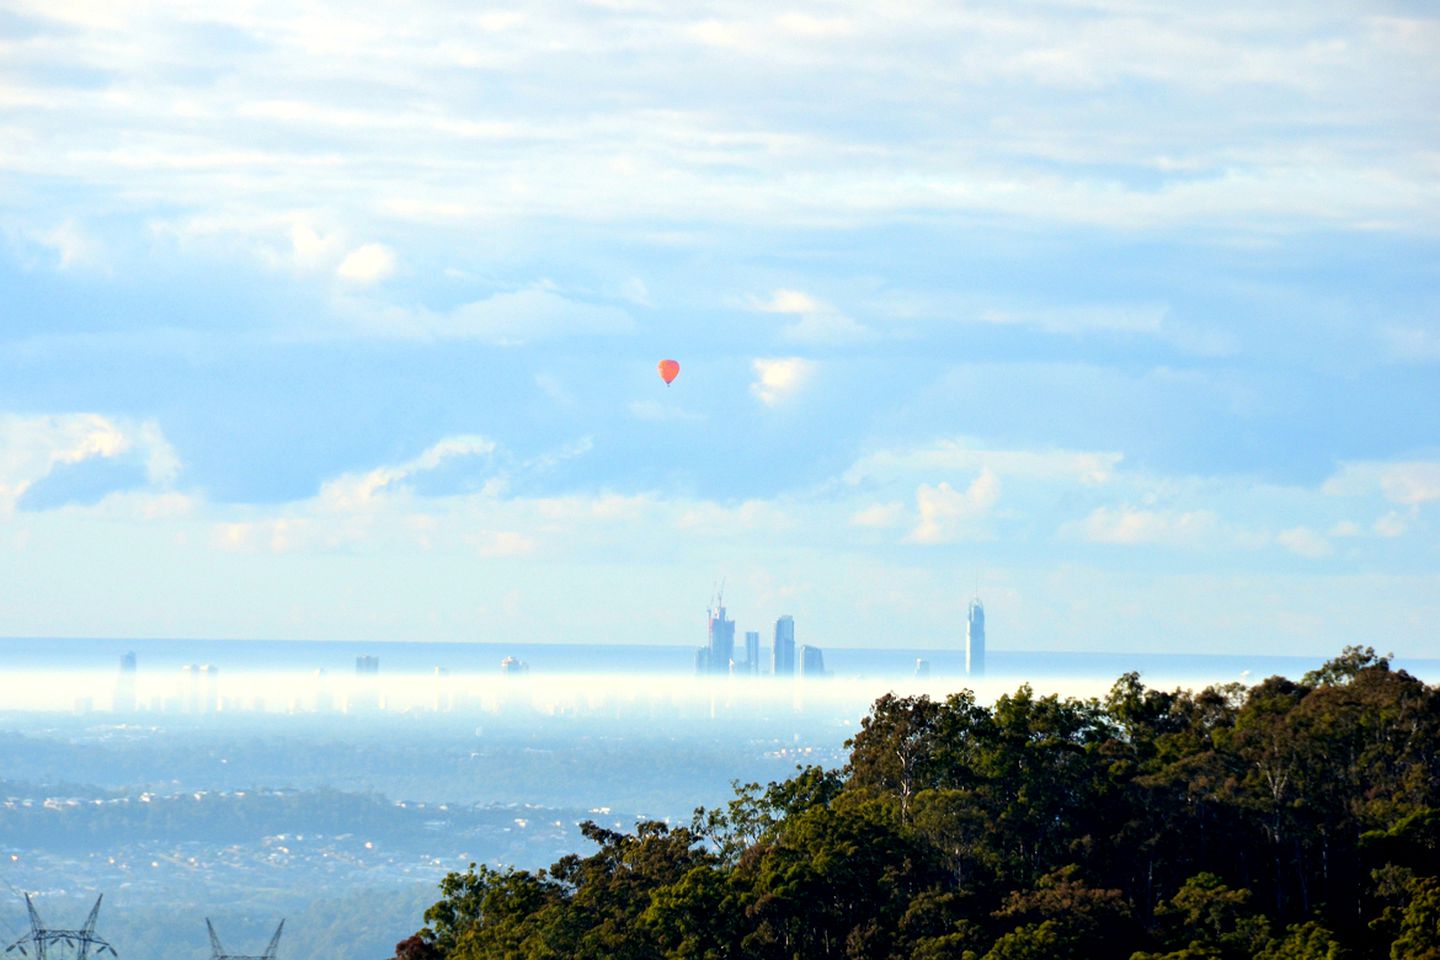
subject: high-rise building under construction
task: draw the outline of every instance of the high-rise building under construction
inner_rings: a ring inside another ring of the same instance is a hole
[[[701,674],[713,674],[724,675],[729,673],[734,655],[735,635],[735,621],[727,617],[722,592],[717,593],[711,608],[707,612],[708,628],[707,645],[696,652],[696,673]]]

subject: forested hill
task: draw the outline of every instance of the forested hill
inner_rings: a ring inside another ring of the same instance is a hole
[[[1235,684],[1195,692],[1146,689],[1132,673],[1121,677],[1103,701],[1038,697],[1026,686],[986,709],[966,691],[945,699],[882,697],[852,740],[845,770],[803,769],[787,782],[742,786],[725,809],[700,811],[686,829],[643,821],[629,835],[585,825],[599,851],[534,871],[476,869],[448,876],[420,934],[396,947],[403,960],[499,958],[777,958],[885,958],[1005,960],[1067,958],[1440,958],[1440,690],[1391,667],[1371,649],[1351,648],[1298,682],[1276,676],[1250,688]]]

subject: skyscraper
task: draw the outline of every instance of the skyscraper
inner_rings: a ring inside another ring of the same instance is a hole
[[[772,675],[783,676],[793,675],[795,671],[795,630],[793,617],[785,614],[775,621],[772,651]]]
[[[746,631],[745,636],[745,647],[746,653],[745,670],[747,674],[755,675],[759,673],[759,631]]]
[[[984,675],[985,665],[985,618],[983,606],[977,597],[971,601],[968,607],[965,656],[967,676],[979,677]]]
[[[734,653],[735,622],[726,616],[726,609],[723,605],[723,595],[716,598],[716,605],[708,613],[708,638],[706,664],[709,673],[723,675],[729,672]]]
[[[800,647],[799,652],[801,675],[805,677],[822,677],[826,675],[822,649],[816,646],[807,644]]]

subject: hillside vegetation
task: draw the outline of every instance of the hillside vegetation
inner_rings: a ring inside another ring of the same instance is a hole
[[[966,691],[941,700],[887,695],[876,702],[851,741],[844,770],[805,768],[785,782],[740,785],[724,809],[700,809],[687,828],[641,821],[630,834],[584,824],[596,853],[566,856],[545,871],[471,869],[448,875],[420,933],[396,947],[401,960],[736,958],[886,958],[1002,960],[1111,957],[1156,960],[1440,957],[1440,691],[1391,666],[1372,649],[1353,647],[1298,682],[1275,676],[1253,687],[1226,685],[1198,691],[1148,689],[1134,673],[1121,676],[1103,701],[1037,697],[1027,685],[984,708]]]

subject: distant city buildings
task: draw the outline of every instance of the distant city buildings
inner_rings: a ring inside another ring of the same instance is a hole
[[[218,693],[218,668],[210,664],[197,665],[192,663],[181,667],[182,679],[181,701],[184,712],[192,715],[213,714],[217,712],[219,704]]]
[[[694,663],[695,673],[700,676],[730,675],[760,676],[762,660],[759,631],[746,631],[744,635],[744,660],[736,660],[734,645],[735,621],[729,618],[720,596],[719,594],[707,612],[707,644],[695,650]],[[769,653],[769,673],[774,676],[825,676],[823,653],[818,646],[810,645],[798,648],[798,660],[793,616],[786,614],[775,620],[773,638]]]
[[[500,668],[502,675],[507,676],[521,676],[529,673],[529,665],[524,661],[511,656],[507,656],[501,661]]]
[[[965,648],[965,663],[967,676],[983,677],[985,668],[985,618],[984,609],[978,597],[970,602],[968,609]]]
[[[137,659],[134,652],[128,652],[121,656],[113,704],[113,708],[116,712],[133,713],[137,708],[136,691]]]
[[[708,627],[707,645],[696,654],[696,674],[724,675],[730,673],[734,652],[735,622],[727,617],[722,594],[717,594],[713,606],[707,611]]]
[[[361,655],[356,657],[355,664],[356,682],[347,701],[346,713],[369,713],[380,709],[381,705],[379,690],[379,656]]]
[[[818,647],[813,645],[802,645],[799,650],[800,673],[802,677],[821,677],[826,675],[822,650]]]
[[[776,676],[793,675],[795,671],[795,627],[792,615],[783,615],[775,621],[771,657],[771,673]]]

